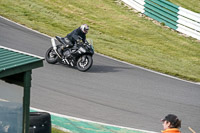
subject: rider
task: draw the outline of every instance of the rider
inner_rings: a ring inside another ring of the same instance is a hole
[[[86,34],[87,34],[89,30],[89,26],[86,24],[84,24],[82,25],[76,29],[74,30],[65,37],[64,39],[67,44],[68,45],[63,46],[62,49],[62,51],[65,47],[75,49],[76,51],[77,47],[76,44],[78,44],[85,43],[86,39]]]
[[[66,36],[66,38],[68,38],[74,46],[75,42],[78,42],[82,40],[85,44],[86,37],[86,33],[87,34],[89,30],[89,26],[86,24],[81,25],[79,28],[78,28],[73,31]],[[80,37],[82,38],[79,38]]]

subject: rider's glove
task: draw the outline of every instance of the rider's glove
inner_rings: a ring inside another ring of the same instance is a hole
[[[82,43],[83,45],[83,41],[81,39],[77,39],[77,44],[81,45]]]

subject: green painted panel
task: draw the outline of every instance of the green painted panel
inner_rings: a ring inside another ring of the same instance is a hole
[[[34,62],[39,61],[38,59],[30,59],[32,60],[25,58],[21,59],[23,58],[18,58],[16,59],[8,60],[1,63],[0,68],[3,69],[9,69],[13,67],[17,67],[18,66],[23,65]]]
[[[6,57],[9,57],[19,55],[18,53],[8,52],[4,51],[4,52],[1,51],[0,53],[1,57],[0,58],[2,59]]]
[[[6,77],[12,75],[28,71],[32,69],[39,68],[37,67],[41,67],[43,66],[43,62],[41,61],[36,61],[38,62],[34,62],[26,64],[21,64],[23,65],[19,64],[17,64],[19,65],[15,67],[11,66],[7,68],[4,70],[0,70],[0,78]]]
[[[179,24],[175,21],[173,21],[165,16],[158,14],[160,13],[154,12],[154,11],[147,8],[145,8],[145,11],[150,12],[150,13],[155,15],[156,16],[168,22],[169,23],[174,24],[172,25],[176,25]]]
[[[15,74],[21,73],[29,70],[34,69],[38,67],[42,67],[43,65],[43,59],[38,57],[33,56],[35,55],[30,55],[26,53],[18,51],[17,52],[14,50],[4,47],[0,46],[0,78],[1,78]]]
[[[8,58],[6,58],[0,59],[1,63],[0,67],[2,65],[6,65],[7,63],[16,64],[18,62],[24,61],[27,60],[31,60],[29,59],[25,56],[19,55],[15,55],[17,56],[13,56],[12,61],[13,62],[10,62],[11,58],[10,57],[8,61]]]
[[[177,12],[174,12],[161,6],[154,3],[149,0],[145,0],[145,3],[147,3],[143,6],[147,6],[147,5],[151,6],[151,7],[156,9],[157,10],[159,11],[157,12],[164,12],[162,13],[170,16],[175,17],[177,18],[178,14]]]
[[[9,69],[23,65],[39,61],[43,61],[41,60],[43,59],[39,58],[33,56],[25,55],[27,54],[17,52],[3,48],[0,47],[0,72]]]
[[[160,1],[173,7],[178,9],[180,7],[166,0],[157,0]]]
[[[12,58],[16,58],[25,57],[23,55],[17,54],[6,54],[2,55],[0,54],[1,55],[0,60],[2,62],[6,60],[8,60],[9,57],[9,59]]]
[[[144,14],[160,22],[165,24],[165,25],[170,27],[171,28],[175,30],[177,29],[178,14],[177,13],[179,10],[177,5],[176,7],[176,5],[165,0],[145,0],[144,10],[145,10]]]
[[[153,13],[152,11],[148,11],[146,10],[144,14],[162,23],[162,22],[166,24],[164,25],[166,25],[175,30],[177,29],[177,26],[170,23],[161,17],[160,18],[158,14],[158,16]]]
[[[165,0],[149,0],[152,2],[163,7],[164,8],[168,9],[176,13],[180,10],[178,9],[179,7],[172,3],[168,2]]]
[[[178,19],[178,18],[171,15],[158,9],[159,8],[156,8],[148,4],[147,5],[146,3],[145,8],[144,10],[148,10],[146,8],[150,9],[151,10],[162,17],[166,18],[166,20],[168,20],[168,18],[171,23],[172,23],[177,21]]]

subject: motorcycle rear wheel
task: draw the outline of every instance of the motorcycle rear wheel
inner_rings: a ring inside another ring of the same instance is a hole
[[[58,56],[53,49],[53,47],[50,47],[47,51],[45,55],[45,59],[48,63],[53,64],[57,63],[58,61],[59,56],[58,58]]]
[[[93,63],[93,60],[91,55],[84,55],[80,57],[77,62],[77,66],[78,70],[84,72],[90,69]]]

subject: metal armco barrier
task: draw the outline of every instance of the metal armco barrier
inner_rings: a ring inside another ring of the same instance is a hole
[[[184,8],[178,6],[166,0],[121,0],[125,3],[133,8],[149,17],[153,18],[153,19],[165,24],[167,26],[175,30],[180,32],[197,39],[200,40],[200,14],[193,12]]]

